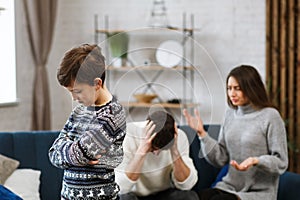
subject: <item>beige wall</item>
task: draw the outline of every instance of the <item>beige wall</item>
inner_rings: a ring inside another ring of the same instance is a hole
[[[199,108],[205,123],[222,123],[223,114],[226,107],[224,89],[224,80],[227,73],[232,67],[242,63],[246,63],[256,65],[264,78],[265,72],[265,1],[258,0],[248,1],[216,0],[165,0],[170,24],[177,26],[182,25],[182,12],[195,15],[195,27],[202,30],[195,35],[196,53],[195,60],[196,68],[194,94],[197,102],[201,104]],[[138,29],[146,26],[152,5],[152,1],[128,0],[129,1],[115,0],[108,1],[100,0],[65,0],[59,2],[56,29],[47,67],[49,75],[52,117],[52,129],[61,129],[72,109],[72,102],[68,93],[57,84],[56,77],[56,70],[65,51],[75,45],[85,43],[94,42],[94,14],[99,14],[100,18],[105,14],[109,14],[111,27],[124,29]],[[27,39],[26,29],[21,1],[16,1],[17,59],[17,85],[19,105],[10,107],[0,107],[0,130],[29,130],[31,121],[31,100],[34,68]],[[118,95],[120,99],[127,98],[126,94],[131,93],[132,86],[141,83],[135,78],[132,83],[121,82],[128,85]],[[181,81],[166,78],[166,86],[170,85],[181,88]],[[134,116],[127,116],[138,120],[144,118],[144,113],[137,111]],[[180,115],[179,111],[175,112]]]

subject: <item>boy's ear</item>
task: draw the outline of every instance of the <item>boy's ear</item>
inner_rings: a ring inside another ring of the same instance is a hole
[[[102,87],[102,82],[101,78],[95,78],[94,81],[94,85],[98,87]]]

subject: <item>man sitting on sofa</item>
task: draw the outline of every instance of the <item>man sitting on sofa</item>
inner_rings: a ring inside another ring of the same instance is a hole
[[[156,199],[154,200],[166,199],[183,200],[198,199],[197,194],[191,189],[197,181],[197,173],[192,160],[189,156],[189,142],[184,132],[177,128],[173,117],[165,111],[155,111],[148,116],[147,121],[131,123],[127,123],[127,133],[123,143],[124,153],[124,157],[123,161],[116,170],[116,181],[120,187],[120,199],[125,200]]]

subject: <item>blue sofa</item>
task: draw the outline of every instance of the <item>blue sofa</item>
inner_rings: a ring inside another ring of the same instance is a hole
[[[41,179],[40,192],[42,200],[56,200],[60,199],[60,194],[63,172],[63,170],[53,167],[49,161],[48,156],[48,150],[59,133],[58,131],[29,131],[25,132],[0,132],[0,154],[17,159],[21,162],[19,168],[29,168],[41,170]],[[194,130],[187,126],[181,126],[180,128],[186,132],[190,143],[190,154],[198,171],[199,179],[193,190],[198,191],[202,189],[210,187],[214,182],[219,173],[220,169],[211,166],[203,157],[200,150],[201,146]],[[290,172],[285,172],[280,178],[278,200],[298,200],[300,196],[300,175]],[[219,125],[205,125],[205,128],[212,137],[217,138],[220,127]]]
[[[40,188],[40,195],[42,200],[56,200],[60,199],[60,194],[63,172],[63,170],[53,167],[49,161],[48,156],[48,150],[57,136],[58,136],[59,132],[55,131],[30,131],[26,132],[0,132],[0,154],[13,158],[21,162],[20,163],[19,168],[29,168],[39,170],[41,171],[41,175],[40,179],[41,183]]]

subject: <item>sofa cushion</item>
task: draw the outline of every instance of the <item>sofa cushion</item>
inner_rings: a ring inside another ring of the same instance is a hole
[[[211,187],[214,187],[218,182],[222,180],[222,178],[226,175],[228,171],[229,165],[228,164],[223,167],[222,168],[219,172],[215,180],[212,184]]]
[[[19,165],[19,161],[16,160],[5,156],[0,154],[0,184],[2,184],[2,186],[7,179],[15,170]]]
[[[19,197],[19,196],[15,194],[11,191],[2,185],[0,185],[0,194],[1,200],[21,200],[23,199]]]
[[[27,199],[30,200],[40,200],[40,195],[39,191],[40,183],[40,177],[41,171],[37,170],[27,169],[18,169],[13,172],[13,173],[6,181],[4,185],[7,188],[25,200]]]

